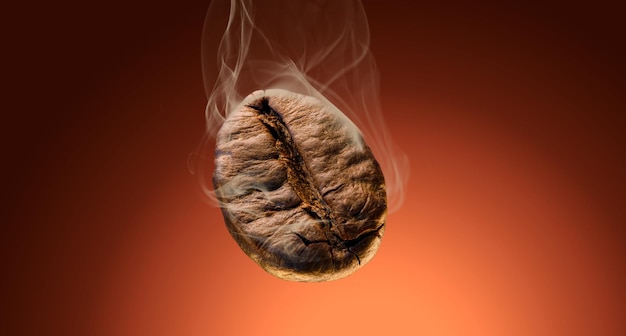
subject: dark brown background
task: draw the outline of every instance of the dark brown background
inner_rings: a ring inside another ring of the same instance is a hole
[[[625,215],[624,142],[625,85],[623,8],[611,3],[464,4],[459,2],[365,1],[372,32],[372,49],[380,67],[383,106],[393,136],[410,157],[411,175],[404,206],[390,218],[381,250],[370,264],[346,280],[319,284],[289,283],[270,277],[245,256],[228,235],[218,210],[206,204],[186,161],[202,138],[204,97],[200,63],[201,28],[208,1],[120,1],[101,2],[52,2],[5,8],[2,26],[4,96],[2,103],[2,173],[0,335],[379,335],[626,335]]]

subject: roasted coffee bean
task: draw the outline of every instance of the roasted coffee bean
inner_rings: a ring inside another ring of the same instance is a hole
[[[324,281],[338,279],[349,275],[371,260],[379,247],[384,230],[387,206],[383,174],[371,151],[352,122],[334,108],[315,98],[283,90],[256,91],[247,97],[239,108],[228,116],[217,135],[213,182],[228,230],[244,252],[269,273],[283,279],[299,281]]]

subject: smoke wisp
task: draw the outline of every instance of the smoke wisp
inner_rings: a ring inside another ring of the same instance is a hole
[[[345,115],[358,129],[373,152],[384,173],[387,192],[389,212],[394,212],[401,206],[409,171],[408,159],[392,141],[380,105],[378,72],[375,61],[369,49],[370,41],[368,22],[363,5],[358,0],[316,0],[304,1],[282,0],[214,0],[210,5],[205,22],[202,40],[202,56],[203,76],[208,102],[206,108],[206,137],[200,149],[200,158],[193,167],[206,194],[217,203],[210,181],[205,172],[209,159],[203,159],[211,150],[217,132],[229,114],[236,110],[248,95],[258,90],[281,89],[317,98],[330,106],[338,113]]]

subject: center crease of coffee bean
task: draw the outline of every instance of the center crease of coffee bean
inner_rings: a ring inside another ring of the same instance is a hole
[[[374,230],[365,232],[353,239],[349,240],[344,240],[338,232],[339,230],[334,223],[332,211],[324,199],[297,147],[290,132],[280,114],[270,107],[267,99],[263,98],[256,104],[247,106],[258,112],[259,119],[276,141],[276,146],[279,153],[279,158],[287,167],[288,171],[287,175],[289,183],[302,202],[301,207],[306,212],[314,219],[326,236],[326,240],[311,240],[298,233],[293,233],[307,246],[316,243],[326,243],[332,248],[345,249],[354,256],[359,264],[361,263],[360,257],[350,249],[364,239],[378,233],[382,225]]]

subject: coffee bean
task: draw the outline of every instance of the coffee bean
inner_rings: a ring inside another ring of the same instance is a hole
[[[384,230],[387,207],[383,174],[371,151],[352,122],[331,106],[315,98],[283,90],[256,91],[247,97],[239,108],[228,116],[217,135],[213,182],[228,230],[244,252],[269,273],[283,279],[299,281],[324,281],[342,278],[349,275],[371,260],[379,247]]]

